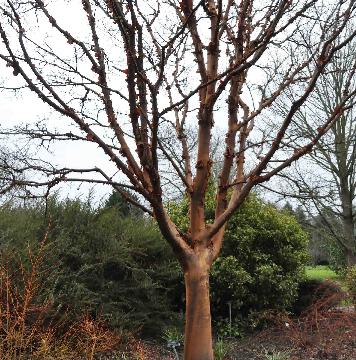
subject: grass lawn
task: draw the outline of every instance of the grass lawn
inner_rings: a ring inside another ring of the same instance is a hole
[[[332,270],[327,266],[319,265],[314,267],[310,266],[306,266],[306,275],[308,279],[329,280],[340,280],[339,276]]]

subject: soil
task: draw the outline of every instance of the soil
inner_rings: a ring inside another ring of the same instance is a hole
[[[326,339],[317,343],[310,342],[302,346],[297,346],[292,339],[288,339],[285,334],[267,336],[265,331],[263,332],[246,338],[242,340],[234,340],[229,343],[230,349],[229,354],[222,359],[227,360],[356,360],[356,334],[346,333],[342,342],[337,343],[336,346],[332,344]],[[147,357],[142,357],[142,359],[159,360],[175,360],[174,354],[169,352],[161,346],[154,345],[150,345],[151,349]],[[117,356],[99,358],[110,360],[125,359]]]
[[[224,339],[226,345],[229,350],[227,356],[220,360],[356,360],[356,312],[354,308],[326,310],[315,307],[313,311],[295,319],[289,319],[242,339]],[[140,357],[135,357],[144,360],[175,360],[174,354],[162,345],[140,342]],[[117,354],[115,356],[99,357],[98,359],[112,360],[131,359],[130,357],[121,357]]]
[[[229,360],[317,360],[356,360],[356,313],[354,308],[325,310],[313,308],[313,312],[306,313],[302,317],[284,322],[240,341],[234,342],[233,348],[230,352],[231,355]]]
[[[328,344],[326,338],[324,342],[306,344],[303,346],[296,346],[292,340],[288,340],[285,336],[281,336],[279,339],[274,336],[269,338],[264,335],[264,339],[262,340],[259,335],[245,339],[234,344],[234,348],[230,353],[231,355],[229,360],[267,360],[271,359],[282,360],[356,360],[356,334],[345,336],[343,343],[338,343],[335,347]]]

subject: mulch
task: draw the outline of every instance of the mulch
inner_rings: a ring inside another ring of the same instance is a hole
[[[230,358],[232,360],[265,360],[272,357],[272,355],[286,355],[281,359],[292,360],[356,360],[356,312],[353,307],[326,309],[315,306],[309,311],[305,313],[300,317],[293,319],[285,319],[277,324],[259,333],[250,336],[240,341],[235,341]]]
[[[308,311],[297,318],[277,318],[275,323],[262,331],[257,332],[242,339],[225,339],[229,346],[229,354],[223,360],[267,360],[271,359],[282,360],[356,360],[356,312],[353,307],[337,308],[329,309],[316,304]],[[142,347],[142,360],[175,360],[175,355],[162,345],[140,343]],[[99,358],[109,360],[118,359],[117,355]]]

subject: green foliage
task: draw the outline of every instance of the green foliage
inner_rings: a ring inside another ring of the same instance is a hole
[[[22,252],[28,252],[24,244],[32,245],[34,243],[38,242],[41,237],[41,230],[44,228],[42,219],[37,215],[38,209],[37,205],[32,208],[22,207],[13,207],[9,204],[0,207],[0,249],[3,250],[7,249],[9,252],[13,249],[22,250]]]
[[[310,227],[311,238],[310,245],[311,254],[315,265],[329,265],[331,269],[340,275],[344,275],[347,266],[345,254],[344,250],[336,239],[334,233],[343,233],[343,226],[341,220],[331,211],[325,210],[313,218],[313,226]],[[329,231],[332,227],[333,232]]]
[[[356,306],[356,265],[352,265],[354,266],[349,267],[346,274],[345,281],[348,289],[352,296],[353,301],[355,306]]]
[[[225,257],[223,256],[217,259],[213,266],[211,273],[211,292],[215,308],[219,308],[220,312],[227,313],[223,309],[225,306],[228,310],[228,302],[232,303],[234,309],[242,307],[248,299],[250,295],[249,288],[253,283],[253,277],[244,269],[242,265],[235,256],[230,255]]]
[[[251,195],[231,218],[227,226],[221,255],[213,265],[210,278],[212,299],[212,312],[215,318],[227,318],[229,313],[228,303],[231,302],[232,312],[232,317],[236,318],[238,314],[247,319],[250,314],[268,309],[282,310],[290,307],[297,294],[298,284],[304,276],[304,267],[308,258],[307,253],[307,243],[308,237],[294,217],[286,211],[279,211],[273,206],[262,202],[255,195]],[[183,230],[187,230],[189,226],[188,215],[188,203],[185,198],[180,204],[170,204],[170,214]],[[211,222],[214,214],[215,193],[214,189],[211,185],[210,190],[206,199],[206,219]]]
[[[239,338],[243,336],[243,331],[240,322],[233,321],[230,323],[229,319],[223,318],[216,321],[215,322],[215,327],[217,336],[222,339],[231,338]]]
[[[114,190],[113,191],[107,200],[104,205],[107,208],[116,208],[117,212],[118,210],[122,216],[125,217],[131,216],[136,217],[143,217],[143,211],[137,207],[127,201],[126,200],[120,193]],[[131,198],[136,201],[138,201],[136,194],[128,192],[127,195]]]
[[[231,349],[231,345],[227,342],[222,339],[219,338],[216,342],[214,348],[214,359],[217,360],[224,360],[230,351]]]
[[[47,205],[39,204],[25,207],[8,205],[0,209],[0,226],[1,252],[13,250],[24,259],[29,244],[36,249],[50,223],[46,262],[48,268],[43,278],[45,289],[38,301],[52,303],[52,316],[60,318],[75,318],[85,312],[94,317],[99,315],[107,320],[113,327],[138,330],[147,335],[161,334],[162,328],[177,324],[178,313],[183,307],[184,287],[180,268],[169,247],[162,238],[156,226],[141,213],[137,214],[122,209],[122,202],[112,196],[104,207],[94,208],[90,201],[49,199]],[[233,217],[227,227],[222,256],[214,263],[211,273],[212,308],[214,317],[221,320],[219,328],[221,336],[229,314],[228,302],[232,309],[232,329],[228,328],[230,336],[241,336],[241,317],[255,319],[267,309],[283,309],[289,306],[296,293],[297,283],[302,275],[306,256],[306,236],[291,215],[277,211],[273,206],[265,204],[252,195]],[[185,198],[181,203],[170,203],[169,208],[172,216],[182,229],[188,230],[188,203]],[[214,214],[214,194],[212,186],[206,201],[206,217],[211,222]]]
[[[307,237],[297,222],[291,215],[279,211],[271,205],[265,204],[255,196],[250,196],[232,218],[228,224],[225,237],[221,261],[215,263],[212,270],[212,286],[214,290],[214,301],[220,314],[226,313],[226,301],[232,301],[233,314],[238,312],[246,315],[252,311],[262,311],[266,309],[284,309],[289,307],[296,295],[298,283],[303,277],[304,267],[307,257],[306,249]],[[228,272],[231,268],[239,277],[239,285],[230,282]],[[225,265],[223,272],[225,276],[221,273],[222,265],[226,262],[230,263]],[[231,262],[231,256],[235,259],[233,266]],[[219,276],[214,276],[219,269]],[[229,283],[233,285],[226,287]]]
[[[89,201],[69,200],[59,201],[55,198],[51,198],[46,207],[42,205],[27,207],[7,207],[1,209],[0,232],[2,251],[13,249],[20,256],[25,255],[29,242],[35,249],[42,237],[46,228],[50,222],[49,245],[46,261],[49,270],[46,274],[46,287],[38,301],[49,301],[52,305],[52,316],[63,318],[74,318],[86,312],[94,317],[99,315],[108,321],[113,327],[140,331],[144,334],[157,334],[161,332],[162,327],[176,319],[177,315],[174,311],[174,295],[180,291],[175,288],[181,286],[181,274],[177,262],[154,224],[143,216],[139,217],[124,216],[115,206],[95,209]]]
[[[177,327],[169,327],[169,328],[164,329],[162,338],[168,343],[179,343],[180,345],[184,343],[184,335],[181,329]]]

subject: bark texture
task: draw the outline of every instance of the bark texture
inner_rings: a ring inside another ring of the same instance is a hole
[[[212,338],[209,291],[209,275],[207,270],[199,267],[188,270],[185,274],[186,300],[186,315],[184,360],[213,360]]]
[[[346,254],[346,261],[348,266],[350,267],[354,265],[356,265],[356,254],[354,253],[350,250],[348,250]]]
[[[341,181],[341,194],[342,218],[344,237],[345,250],[346,262],[347,266],[352,266],[356,263],[356,259],[354,231],[354,219],[352,199],[352,195],[350,190],[346,181]]]

